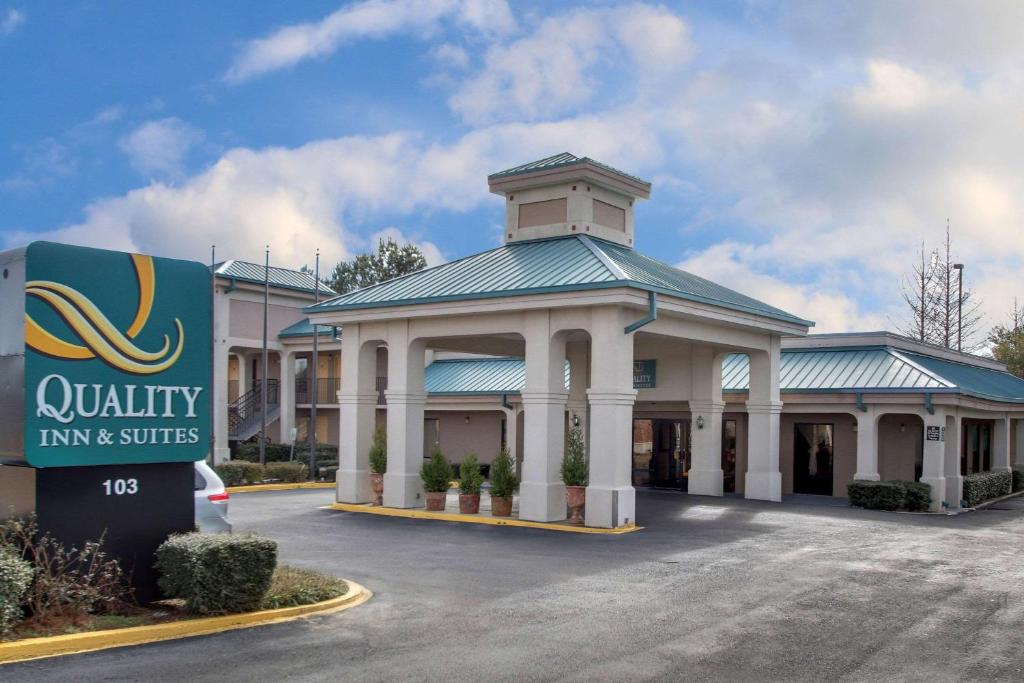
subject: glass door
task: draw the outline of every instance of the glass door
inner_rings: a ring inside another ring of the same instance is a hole
[[[803,493],[832,496],[833,490],[833,424],[817,424],[797,423],[795,427],[795,436],[793,461],[794,473],[794,493]]]

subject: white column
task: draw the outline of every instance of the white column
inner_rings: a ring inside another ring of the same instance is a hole
[[[1011,471],[1010,451],[1011,437],[1011,421],[1007,415],[1003,413],[1003,417],[994,421],[992,452],[992,471]]]
[[[384,477],[383,504],[388,507],[409,508],[422,506],[424,499],[420,472],[423,462],[425,389],[424,376],[425,342],[410,339],[408,320],[388,324],[388,388],[385,392],[387,409],[387,471]]]
[[[295,424],[295,390],[296,354],[292,351],[282,351],[280,355],[281,369],[281,376],[279,384],[279,391],[280,413],[279,419],[280,431],[280,442],[285,443],[291,443],[291,430]]]
[[[587,526],[613,528],[636,523],[635,492],[631,480],[632,416],[637,391],[633,388],[632,374],[634,337],[623,330],[625,322],[619,308],[598,308],[593,310],[591,326],[591,387],[587,392],[590,405],[590,438],[589,483],[586,493],[585,522]]]
[[[748,462],[745,483],[745,498],[780,502],[782,497],[781,474],[779,467],[780,416],[782,408],[779,390],[779,377],[781,362],[781,339],[773,335],[769,351],[749,352],[750,364],[750,389],[747,403],[748,421]]]
[[[854,413],[857,423],[857,447],[855,480],[880,481],[878,454],[877,424],[880,417],[872,406],[867,406],[867,412],[858,411]]]
[[[338,395],[340,419],[339,470],[337,480],[337,498],[338,502],[355,503],[371,502],[374,498],[370,485],[368,456],[374,428],[375,409],[377,396],[374,389],[376,349],[376,343],[362,339],[359,324],[346,324],[342,339],[342,360],[343,368],[341,386]]]
[[[524,322],[526,381],[521,396],[524,409],[524,457],[520,495],[520,519],[545,522],[560,520],[566,517],[565,487],[561,480],[560,467],[565,445],[565,406],[568,395],[564,387],[565,342],[560,335],[552,335],[548,311],[526,312]]]
[[[963,496],[963,477],[961,473],[962,433],[961,419],[954,410],[946,414],[945,453],[945,477],[946,491],[944,499],[950,509],[959,509]]]
[[[942,504],[946,499],[946,413],[942,410],[936,410],[934,414],[930,414],[926,411],[921,413],[921,419],[924,423],[924,445],[921,464],[921,483],[931,487],[932,504],[931,508],[934,513],[942,510]]]
[[[696,345],[691,352],[691,397],[689,404],[691,415],[691,468],[688,475],[688,492],[692,494],[723,496],[723,471],[721,467],[721,448],[722,414],[724,407],[721,390],[721,369],[723,356],[710,347]]]

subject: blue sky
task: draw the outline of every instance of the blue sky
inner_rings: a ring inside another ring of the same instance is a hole
[[[1024,25],[1024,3],[862,2],[846,8],[829,3],[719,2],[505,2],[501,0],[370,0],[359,2],[0,2],[0,247],[43,238],[204,260],[214,242],[220,256],[258,260],[268,242],[276,265],[299,267],[319,248],[329,262],[360,252],[383,233],[418,242],[434,263],[494,246],[500,238],[501,201],[486,192],[486,173],[563,151],[594,157],[653,181],[652,199],[638,207],[637,248],[817,322],[819,331],[892,327],[900,321],[899,280],[922,241],[937,246],[948,216],[956,249],[992,323],[1001,319],[1016,295],[1024,299],[1024,128],[1024,49],[1015,28]]]

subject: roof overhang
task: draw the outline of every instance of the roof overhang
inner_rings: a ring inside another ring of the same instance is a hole
[[[530,188],[577,181],[588,182],[628,196],[644,199],[650,198],[651,184],[617,172],[610,168],[593,162],[587,158],[576,162],[551,168],[505,176],[497,175],[488,177],[489,190],[493,193],[501,195]]]

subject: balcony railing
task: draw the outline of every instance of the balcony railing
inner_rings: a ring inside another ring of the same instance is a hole
[[[317,404],[337,404],[337,393],[340,387],[340,381],[336,378],[317,378],[316,384]],[[295,384],[295,402],[298,404],[308,404],[312,403],[312,380],[307,378],[298,378]]]

